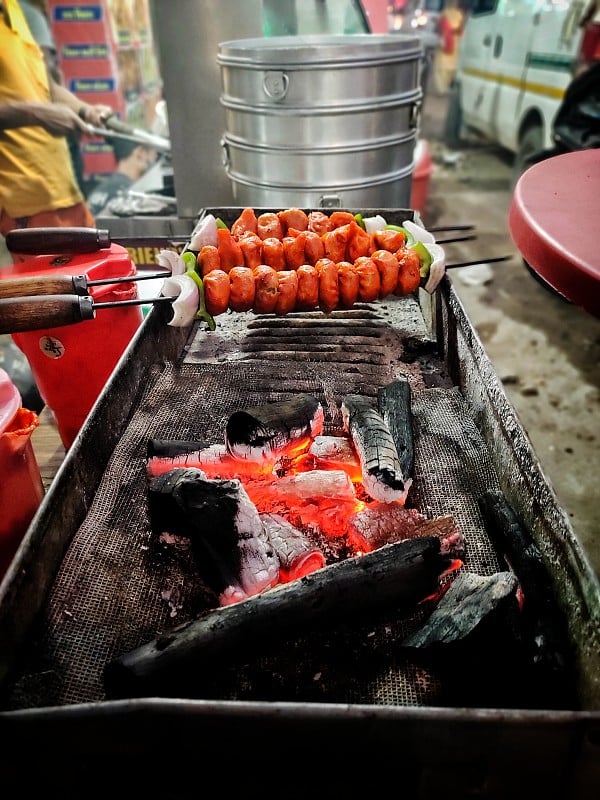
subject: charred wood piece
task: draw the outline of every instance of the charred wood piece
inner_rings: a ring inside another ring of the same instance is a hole
[[[274,460],[282,453],[293,452],[296,444],[299,453],[308,448],[311,438],[322,432],[324,417],[323,407],[317,399],[310,395],[297,395],[292,399],[237,411],[230,416],[226,426],[225,441],[228,452],[237,459],[255,461]]]
[[[388,428],[396,445],[403,477],[412,477],[414,469],[414,437],[412,419],[412,401],[410,384],[407,379],[398,379],[379,389],[377,395],[379,412]]]
[[[331,564],[301,579],[278,586],[242,602],[210,611],[201,617],[162,634],[154,640],[109,662],[104,670],[105,686],[109,696],[147,696],[156,693],[169,696],[181,692],[181,681],[191,681],[198,689],[202,679],[210,679],[210,672],[235,656],[246,657],[277,637],[285,638],[318,628],[327,630],[345,621],[367,617],[377,611],[395,609],[400,613],[410,611],[420,602],[438,590],[440,580],[456,563],[452,557],[442,555],[440,541],[433,536],[388,545],[372,553]]]
[[[148,443],[147,474],[152,478],[176,468],[199,468],[212,478],[244,478],[250,476],[255,478],[261,475],[267,476],[273,474],[274,463],[266,461],[256,462],[239,460],[231,455],[224,444],[204,445],[200,443],[177,440],[152,440]]]
[[[317,468],[345,471],[352,479],[358,481],[362,480],[361,468],[356,451],[351,440],[344,436],[335,436],[321,435],[314,438],[307,453],[315,459]]]
[[[200,469],[174,469],[152,480],[148,488],[149,507],[152,529],[159,534],[165,531],[189,537],[199,562],[199,566],[211,588],[218,594],[221,605],[238,602],[276,584],[279,579],[279,563],[266,534],[260,515],[239,480],[209,479]]]
[[[420,536],[437,536],[445,549],[463,558],[465,547],[464,537],[460,531],[453,516],[449,515],[429,519],[415,509],[408,509],[398,504],[372,503],[349,517],[347,529],[348,544],[357,552],[369,552],[389,543]]]
[[[395,442],[387,425],[377,410],[373,408],[367,399],[359,395],[347,395],[342,401],[342,414],[344,425],[352,440],[361,465],[363,488],[372,499],[387,503],[397,502],[404,503],[412,480],[404,476]]]
[[[280,582],[285,583],[307,575],[325,566],[325,557],[321,550],[313,544],[303,532],[280,515],[276,514],[261,514],[266,533],[280,563]]]
[[[518,581],[511,571],[496,573],[490,576],[482,576],[468,572],[461,572],[456,576],[424,625],[417,631],[402,642],[404,647],[428,647],[458,641],[468,636],[480,622],[510,598],[516,603],[516,596]]]
[[[572,673],[573,661],[568,642],[568,634],[564,616],[556,600],[555,591],[541,553],[502,493],[497,491],[487,491],[477,499],[489,533],[509,568],[515,573],[520,585],[522,596],[522,627],[536,681],[540,688],[546,687],[556,703],[556,707],[569,707],[574,700],[570,695],[575,684]]]

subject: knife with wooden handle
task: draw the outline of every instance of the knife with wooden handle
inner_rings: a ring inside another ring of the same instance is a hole
[[[67,294],[62,295],[30,296],[0,299],[0,334],[9,334],[70,325],[95,318],[96,311],[108,308],[122,308],[126,306],[163,302],[174,302],[175,297],[161,296],[150,299],[137,299],[95,303],[92,297]]]
[[[61,253],[87,253],[111,247],[111,237],[108,229],[101,229],[85,227],[37,227],[15,229],[7,233],[5,239],[6,246],[9,252],[34,255]]]
[[[26,296],[71,295],[90,295],[90,287],[165,278],[171,276],[171,272],[136,273],[135,275],[89,280],[86,275],[50,274],[26,276],[15,278],[0,279],[0,299],[14,298]]]

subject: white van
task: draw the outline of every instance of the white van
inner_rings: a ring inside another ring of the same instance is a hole
[[[533,154],[553,148],[552,123],[576,66],[582,34],[579,22],[588,0],[473,0],[460,45],[456,75],[450,96],[446,126],[446,144],[454,147],[471,130],[515,154],[515,167],[519,172]]]

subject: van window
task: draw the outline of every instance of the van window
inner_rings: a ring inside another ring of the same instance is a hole
[[[263,0],[263,32],[265,36],[325,34],[346,34],[369,33],[370,29],[366,14],[362,4],[359,0],[331,0],[308,3],[304,0]]]
[[[476,16],[491,13],[495,11],[498,4],[498,0],[472,0],[471,7],[471,15]]]

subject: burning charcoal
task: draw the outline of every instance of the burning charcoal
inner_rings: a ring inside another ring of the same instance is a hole
[[[279,564],[267,537],[258,511],[249,498],[241,482],[237,480],[211,480],[199,469],[174,469],[154,479],[149,484],[149,507],[153,530],[159,532],[166,531],[190,537],[193,547],[200,557],[200,566],[213,590],[218,593],[221,605],[234,603],[261,592],[277,583],[279,576]]]
[[[362,478],[361,468],[352,442],[346,437],[321,435],[314,438],[308,451],[315,459],[317,466],[324,469],[343,470],[356,482],[360,482]]]
[[[238,411],[229,416],[226,428],[226,444],[228,452],[237,459],[255,461],[268,460],[272,461],[284,454],[295,455],[306,450],[312,437],[321,433],[323,427],[324,415],[322,406],[317,399],[309,395],[297,395],[293,399]]]
[[[414,467],[414,447],[412,421],[411,392],[410,385],[407,379],[403,378],[394,381],[388,385],[379,389],[377,395],[380,414],[389,429],[396,446],[403,476],[407,477],[412,476]]]
[[[424,647],[456,641],[467,637],[482,620],[508,598],[515,599],[518,583],[512,572],[499,572],[486,577],[463,571],[456,576],[425,624],[416,632],[403,641],[404,647]]]
[[[363,487],[369,496],[376,500],[387,503],[398,502],[404,504],[412,479],[404,477],[395,443],[389,429],[379,413],[373,408],[366,399],[358,395],[349,395],[344,398],[342,405],[342,413],[345,427],[351,437],[361,465]]]
[[[255,504],[262,508],[270,502],[276,502],[282,500],[292,503],[311,501],[317,503],[327,499],[341,502],[357,500],[354,485],[348,475],[340,470],[313,470],[306,472],[284,476],[272,482],[259,482],[249,483],[248,490]]]
[[[276,514],[262,514],[261,518],[264,524],[267,536],[278,558],[280,565],[280,582],[285,583],[307,575],[325,566],[325,556],[308,538],[302,531],[290,523],[283,516]]]
[[[203,616],[162,634],[159,638],[113,660],[105,668],[105,687],[109,696],[137,696],[181,693],[183,681],[197,687],[200,680],[210,678],[210,672],[234,657],[244,658],[278,637],[287,637],[318,629],[329,630],[339,624],[364,618],[379,611],[393,609],[399,613],[413,609],[415,605],[438,590],[440,579],[461,563],[441,554],[440,542],[434,536],[387,545],[373,553],[329,565],[307,576],[254,596],[244,602],[208,612]]]
[[[200,469],[206,473],[208,477],[231,478],[240,478],[248,476],[256,477],[262,474],[269,476],[273,474],[274,463],[264,462],[241,461],[228,453],[225,444],[217,444],[202,446],[195,442],[152,440],[148,447],[147,474],[152,478],[176,468],[195,468]]]
[[[569,694],[569,688],[575,684],[572,675],[572,661],[568,649],[568,635],[563,614],[555,598],[555,593],[541,553],[530,536],[521,525],[515,513],[501,492],[487,491],[478,500],[481,511],[492,539],[504,555],[506,563],[515,574],[519,582],[522,594],[522,622],[530,653],[531,664],[538,687],[545,686],[557,704],[568,708],[573,701]]]
[[[459,530],[455,519],[450,515],[429,519],[415,509],[407,509],[399,504],[373,503],[349,517],[347,532],[349,545],[357,552],[369,552],[389,543],[419,536],[437,536],[445,547],[451,545],[454,552],[460,551],[464,555],[464,538]]]

